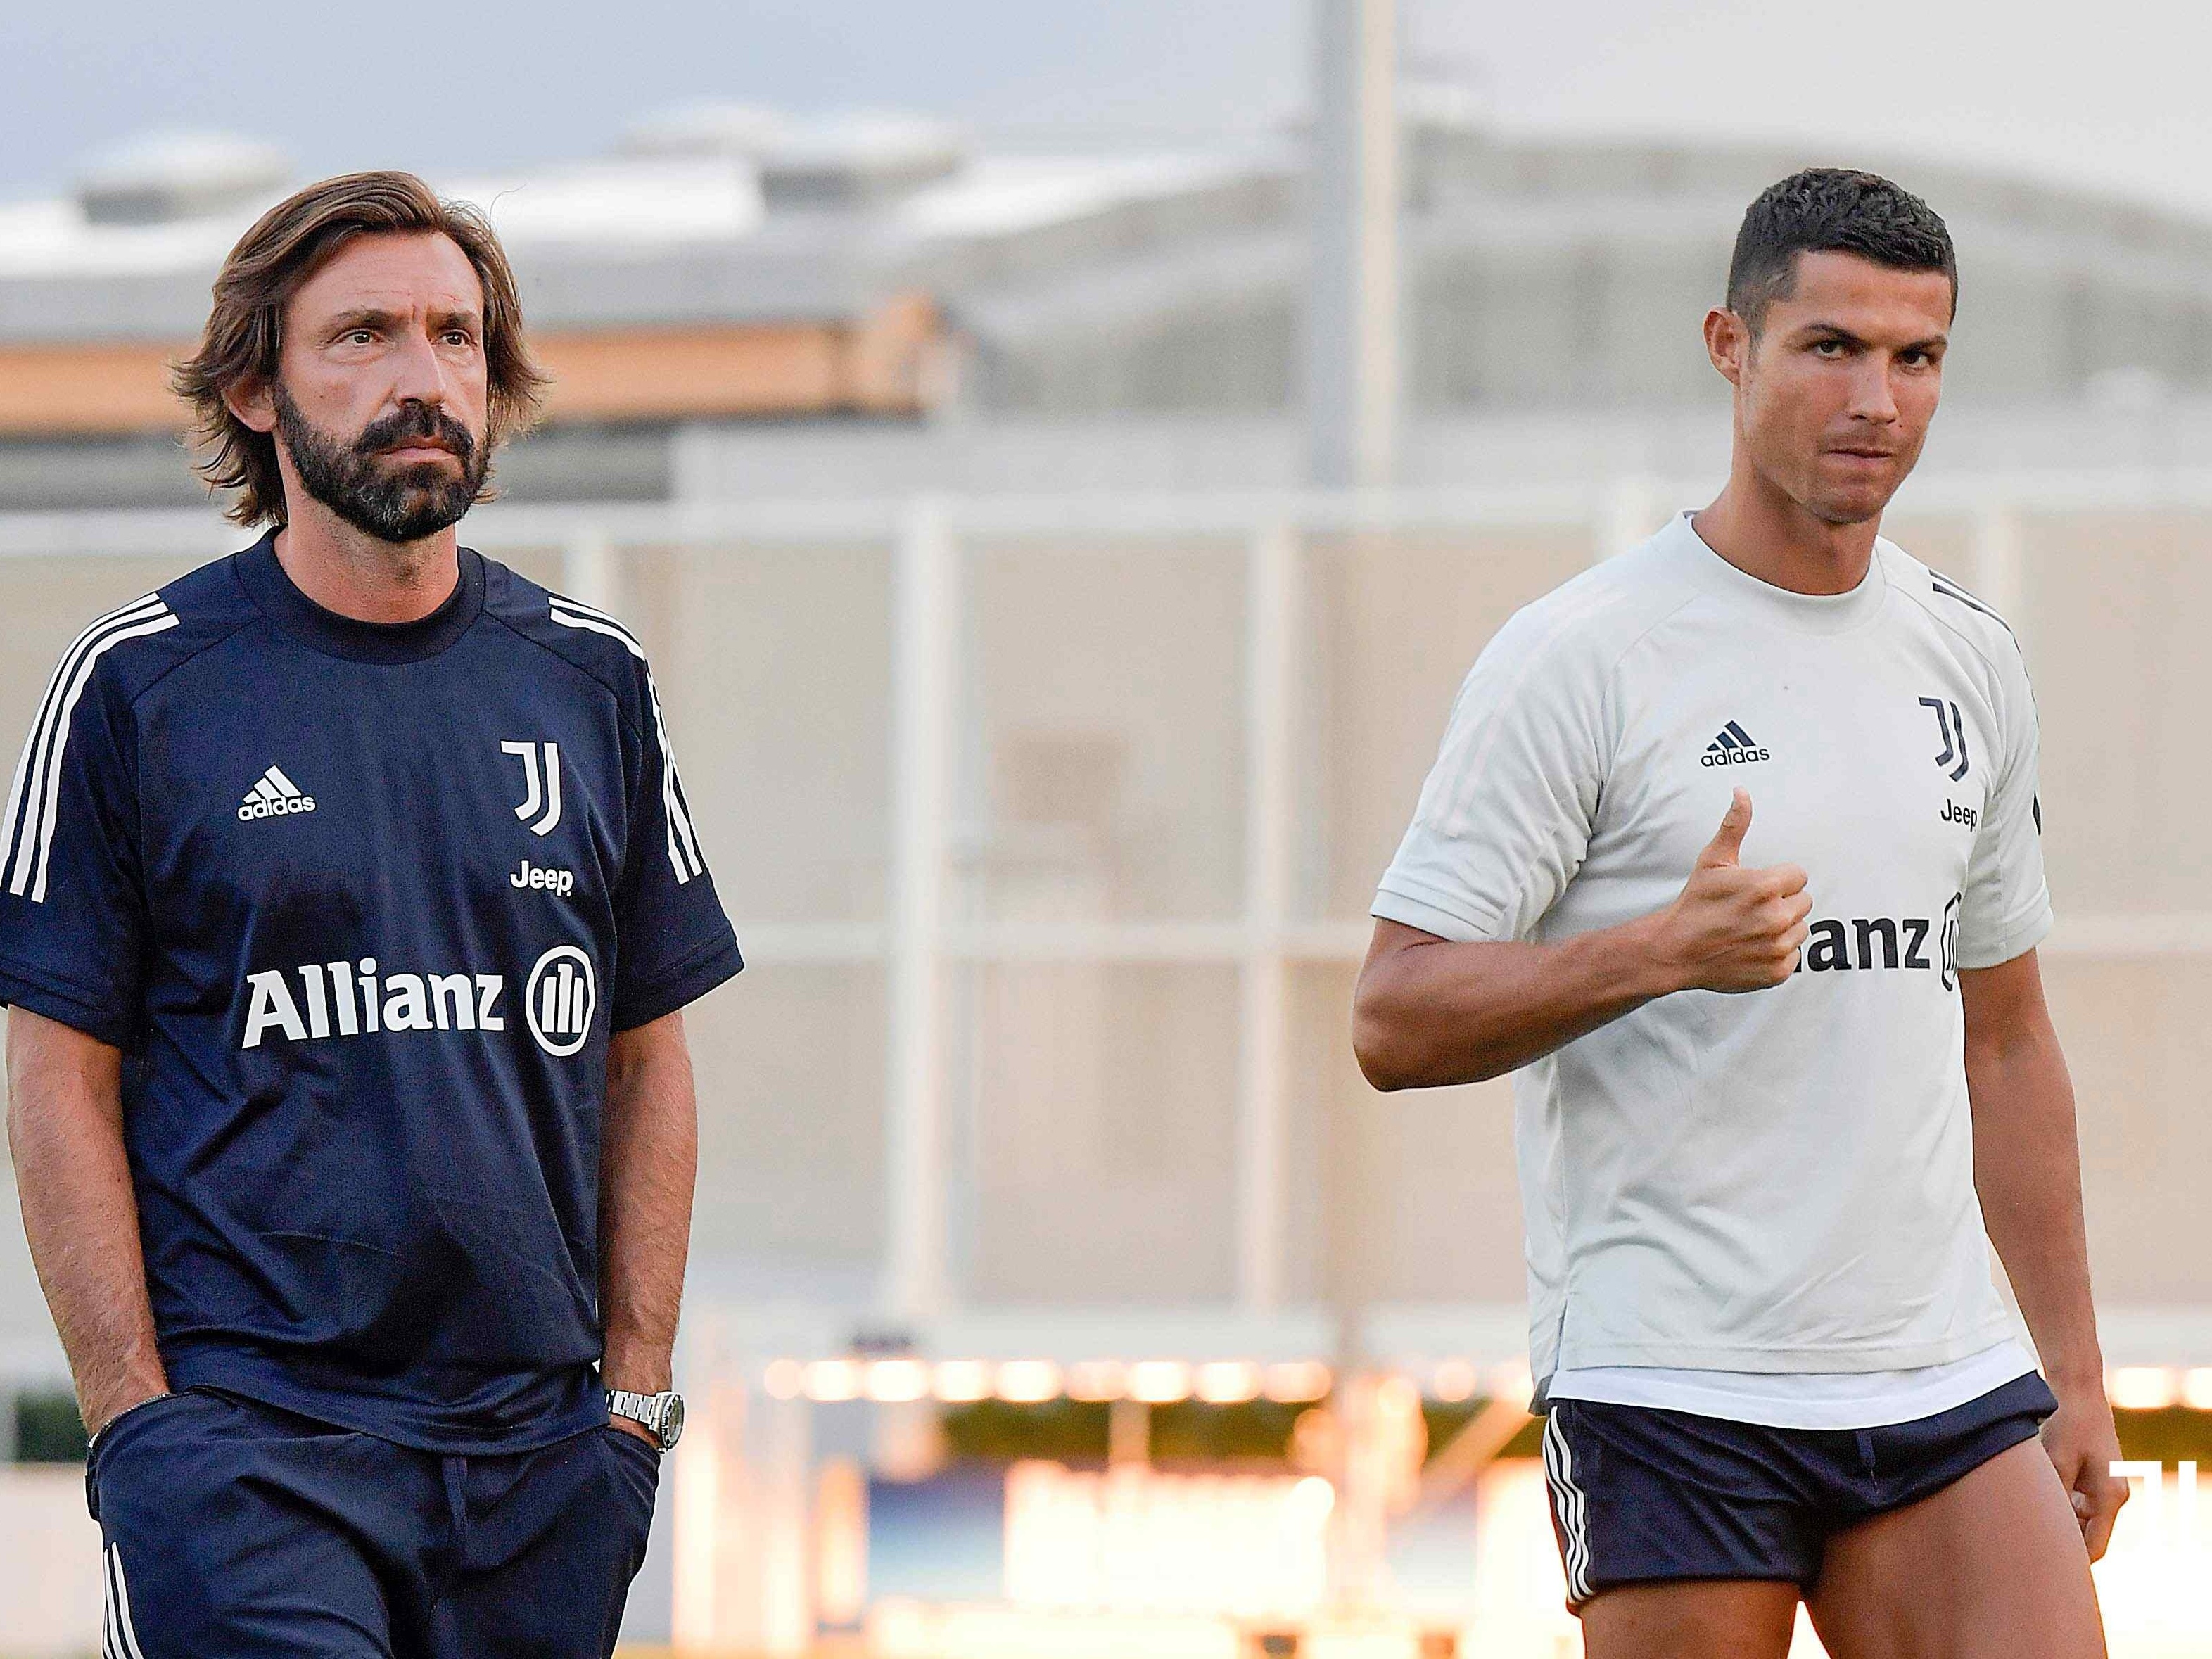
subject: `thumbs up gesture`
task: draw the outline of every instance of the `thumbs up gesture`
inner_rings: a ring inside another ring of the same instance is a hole
[[[1811,906],[1805,871],[1793,865],[1746,869],[1739,864],[1742,843],[1753,818],[1749,793],[1739,787],[1713,838],[1700,853],[1680,896],[1660,915],[1656,947],[1680,988],[1739,993],[1766,988],[1784,982],[1796,969],[1798,951],[1809,935],[1806,922]]]

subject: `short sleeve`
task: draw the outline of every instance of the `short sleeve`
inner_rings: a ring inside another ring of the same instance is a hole
[[[1371,914],[1449,939],[1463,941],[1527,939],[1582,866],[1592,833],[1605,764],[1603,672],[1562,621],[1525,611],[1507,624],[1480,655],[1457,697],[1437,758],[1425,782],[1413,820],[1381,884]]]
[[[2036,945],[2051,929],[2052,915],[2044,868],[2039,789],[2039,733],[2032,692],[2021,653],[2009,640],[1997,655],[1991,705],[2001,731],[1997,767],[1974,838],[1960,908],[1956,959],[1966,969],[1990,968],[2014,959]]]
[[[632,793],[625,863],[614,897],[617,956],[611,1021],[617,1030],[641,1026],[689,1004],[740,971],[743,965],[738,939],[719,899],[681,782],[661,707],[650,673],[639,660],[636,690],[643,737],[641,765]]]
[[[29,1009],[119,1048],[131,1048],[139,1023],[147,933],[138,838],[138,812],[128,710],[107,693],[103,679],[74,653],[63,663],[38,710],[15,771],[0,826],[0,1003]]]

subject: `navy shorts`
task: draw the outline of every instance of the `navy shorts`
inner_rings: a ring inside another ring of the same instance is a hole
[[[1570,1608],[1620,1585],[1667,1580],[1728,1579],[1790,1580],[1808,1591],[1820,1574],[1826,1540],[1832,1532],[1928,1497],[2014,1444],[2033,1438],[2057,1403],[2041,1376],[2032,1372],[1954,1409],[1904,1424],[1856,1430],[1778,1429],[1659,1408],[1565,1399],[1553,1401],[1542,1437],[1551,1512],[1567,1577]]]
[[[528,1453],[453,1457],[419,1451],[216,1391],[193,1389],[126,1412],[97,1437],[87,1473],[88,1500],[104,1535],[106,1598],[102,1659],[605,1659],[612,1650],[629,1583],[642,1561],[658,1485],[659,1453],[629,1433],[599,1426]]]

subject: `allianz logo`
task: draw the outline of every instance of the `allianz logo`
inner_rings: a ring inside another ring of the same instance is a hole
[[[1809,937],[1802,952],[1799,971],[1813,973],[1883,970],[1923,970],[1938,972],[1945,989],[1955,988],[1957,931],[1961,899],[1954,895],[1938,920],[1925,917],[1823,919],[1809,923]]]
[[[412,1032],[502,1032],[508,1029],[502,1005],[508,982],[503,974],[473,972],[382,972],[374,957],[256,971],[246,975],[246,1004],[240,1048],[252,1051],[277,1038],[293,1043]],[[540,1048],[556,1058],[576,1054],[588,1042],[596,1010],[596,976],[589,954],[574,945],[559,945],[541,954],[526,981],[524,999],[526,1027]]]

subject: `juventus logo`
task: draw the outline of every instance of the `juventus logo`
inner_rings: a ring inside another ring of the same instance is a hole
[[[528,824],[533,834],[542,837],[549,834],[560,822],[562,812],[562,774],[557,744],[550,741],[541,744],[507,741],[501,743],[501,752],[519,757],[523,762],[526,797],[514,812],[517,818],[527,821],[538,817]],[[539,751],[543,754],[542,775]]]
[[[1954,782],[1966,776],[1970,767],[1966,726],[1957,704],[1930,697],[1918,698],[1919,705],[1934,711],[1943,747],[1934,761]]]

